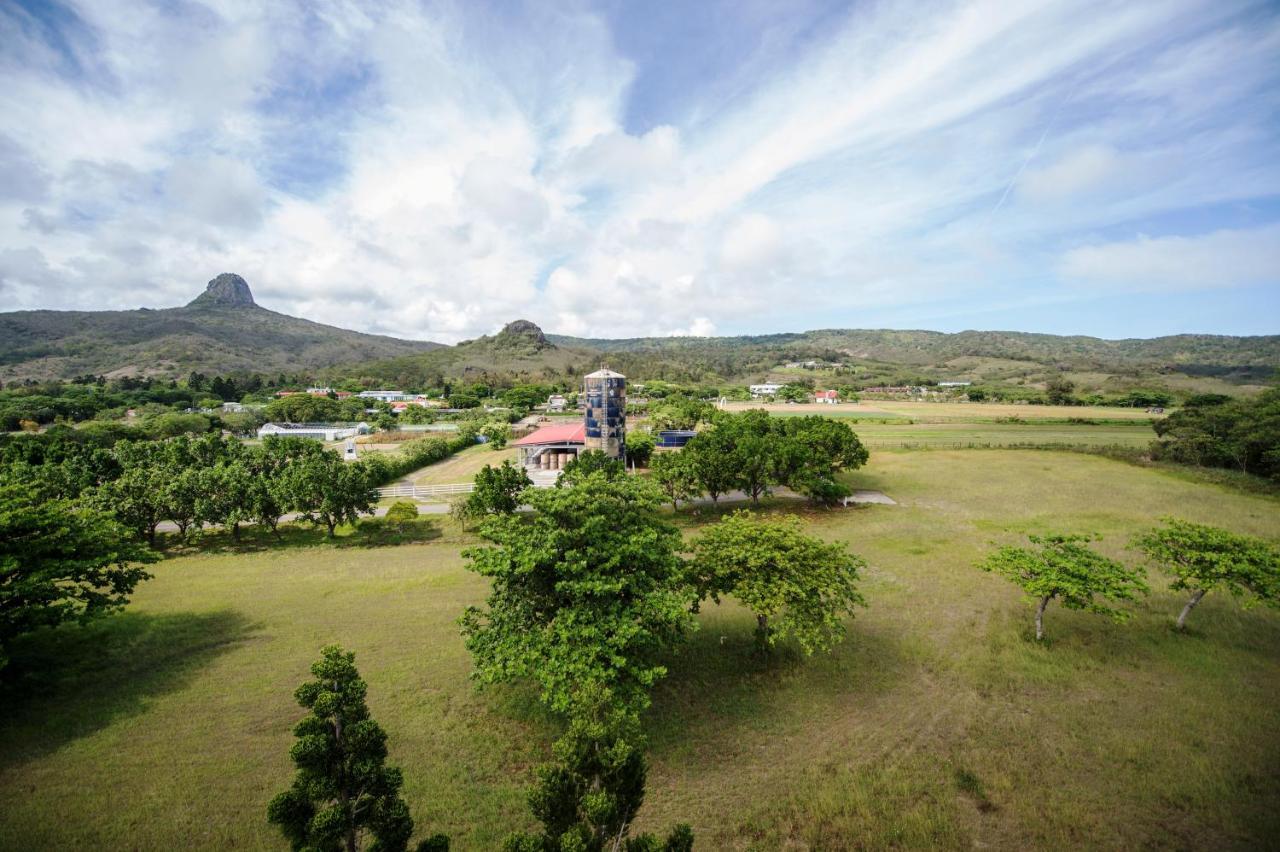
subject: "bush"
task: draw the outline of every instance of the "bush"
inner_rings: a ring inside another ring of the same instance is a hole
[[[402,532],[405,524],[415,521],[418,517],[419,513],[417,505],[409,501],[396,501],[388,510],[384,520],[386,524],[395,528],[398,532]]]

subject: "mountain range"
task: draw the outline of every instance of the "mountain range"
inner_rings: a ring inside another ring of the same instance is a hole
[[[861,380],[892,382],[923,378],[1032,383],[1065,372],[1098,389],[1157,384],[1187,389],[1200,379],[1226,386],[1254,386],[1273,381],[1280,362],[1280,335],[1245,337],[1188,334],[1146,339],[1112,340],[1018,332],[829,329],[795,333],[725,337],[661,337],[601,339],[548,335],[528,319],[511,322],[498,333],[450,346],[367,334],[312,322],[265,309],[255,303],[249,285],[238,274],[218,274],[189,305],[172,309],[92,312],[24,311],[0,314],[0,379],[54,379],[90,374],[180,376],[194,370],[210,375],[243,372],[307,374],[335,382],[342,379],[416,387],[462,377],[481,381],[563,379],[607,364],[631,375],[685,382],[718,382],[765,378],[784,363],[812,359],[852,364]]]

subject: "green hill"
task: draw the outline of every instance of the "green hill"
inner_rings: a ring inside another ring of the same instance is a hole
[[[403,340],[346,330],[274,312],[255,304],[247,282],[238,275],[224,273],[210,281],[205,291],[185,307],[157,310],[84,312],[37,310],[0,314],[0,378],[7,382],[15,378],[64,378],[86,374],[178,376],[196,370],[210,375],[240,371],[272,372],[322,369],[336,364],[384,359],[441,347],[437,343]]]

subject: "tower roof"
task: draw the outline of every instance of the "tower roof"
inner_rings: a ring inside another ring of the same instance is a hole
[[[589,374],[584,378],[625,378],[625,376],[619,373],[606,369],[601,369]]]

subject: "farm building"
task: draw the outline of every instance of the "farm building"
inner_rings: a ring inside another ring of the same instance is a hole
[[[586,435],[586,422],[544,426],[527,435],[512,442],[516,448],[519,462],[525,467],[549,470],[559,470],[584,448]]]
[[[581,400],[586,404],[582,422],[544,426],[514,441],[520,463],[526,467],[545,470],[558,470],[585,449],[599,450],[614,458],[623,459],[625,454],[625,423],[626,389],[625,377],[618,373],[603,369],[585,376]]]
[[[814,399],[816,403],[823,404],[835,404],[839,402],[839,394],[837,390],[820,390],[815,392]]]
[[[553,412],[563,411],[567,405],[567,399],[563,395],[557,394],[552,394],[548,398],[545,410]]]
[[[292,424],[288,423],[268,423],[259,428],[257,434],[259,438],[274,436],[299,437],[330,442],[369,433],[368,423],[361,422],[356,424],[337,424],[315,423]]]
[[[753,398],[758,398],[772,396],[776,395],[781,389],[783,385],[779,383],[762,383],[750,385],[748,389]]]
[[[357,395],[363,399],[370,399],[385,402],[395,402],[410,399],[410,395],[398,390],[370,390],[361,392]]]

